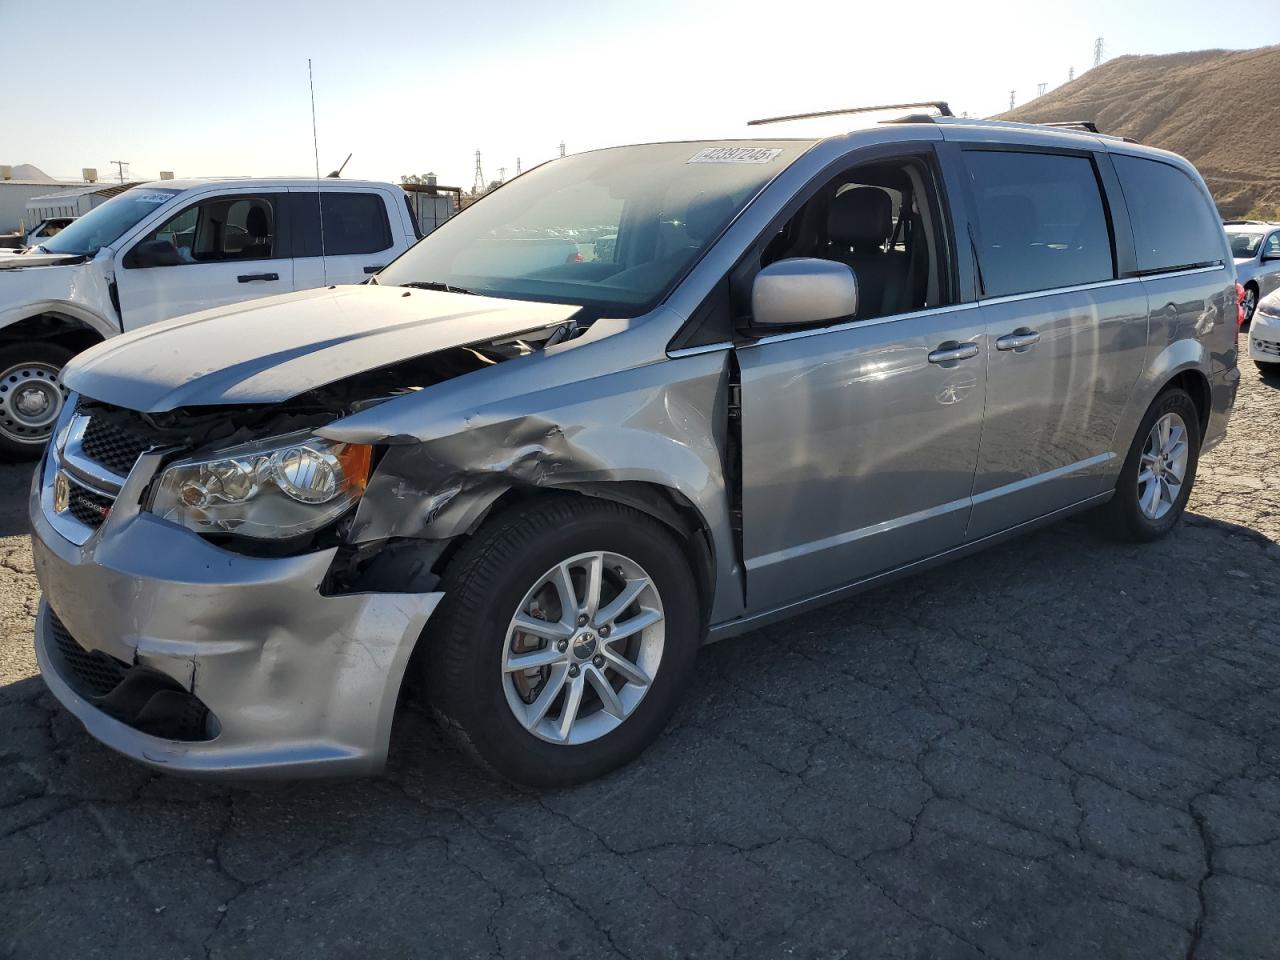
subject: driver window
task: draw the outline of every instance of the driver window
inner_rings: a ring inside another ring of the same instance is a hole
[[[766,248],[761,265],[792,257],[815,257],[849,265],[859,284],[857,321],[911,312],[948,303],[943,244],[939,240],[940,203],[930,167],[915,159],[883,161],[852,168],[825,184],[792,218]]]
[[[276,255],[273,206],[269,199],[261,197],[243,198],[224,198],[205,201],[187,208],[165,222],[142,241],[161,241],[172,244],[183,264],[211,262],[271,259]]]

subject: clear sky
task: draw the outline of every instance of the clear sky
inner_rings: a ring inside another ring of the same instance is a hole
[[[345,175],[389,180],[432,170],[446,183],[471,187],[475,149],[481,149],[487,179],[554,157],[563,138],[570,152],[624,142],[730,136],[753,117],[866,104],[942,98],[958,112],[987,115],[1007,108],[1010,89],[1025,103],[1041,81],[1053,88],[1092,66],[1094,38],[1104,36],[1107,56],[1280,43],[1280,18],[1266,13],[1275,0],[1223,7],[1200,0],[1080,0],[1004,2],[908,0],[638,0],[436,0],[432,2],[302,0],[129,0],[106,2],[0,0],[0,30],[11,80],[0,99],[0,163],[33,163],[53,175],[78,179],[80,167],[94,166],[105,176],[113,159],[127,160],[134,180],[172,168],[179,176],[308,174],[314,171],[306,60],[313,58],[322,173],[354,153]]]

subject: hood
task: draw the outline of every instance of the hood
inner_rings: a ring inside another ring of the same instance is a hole
[[[0,270],[13,270],[25,268],[76,264],[85,262],[90,259],[87,255],[79,254],[51,254],[32,251],[15,252],[0,258]]]
[[[402,360],[443,350],[538,331],[567,321],[580,307],[402,288],[361,285],[312,290],[246,302],[165,321],[106,341],[75,358],[63,371],[63,384],[90,398],[144,412],[161,412],[181,407],[280,402],[307,391]]]

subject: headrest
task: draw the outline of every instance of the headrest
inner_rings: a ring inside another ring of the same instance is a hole
[[[874,187],[857,187],[838,194],[831,203],[828,214],[828,239],[834,243],[855,247],[878,246],[888,239],[892,231],[892,201],[887,191]]]
[[[271,233],[269,219],[265,210],[260,206],[252,206],[246,216],[246,231],[250,236],[262,238],[268,237]]]
[[[685,216],[685,231],[691,239],[700,243],[710,240],[732,215],[735,207],[732,198],[722,194],[710,195],[700,193],[689,202]]]

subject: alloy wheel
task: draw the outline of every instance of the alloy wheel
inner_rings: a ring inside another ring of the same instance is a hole
[[[1186,424],[1177,413],[1170,412],[1159,418],[1152,427],[1142,451],[1137,479],[1139,507],[1149,520],[1160,520],[1172,509],[1180,494],[1189,463],[1189,450]]]
[[[665,630],[662,601],[653,580],[639,564],[621,554],[603,551],[571,556],[544,573],[526,593],[506,631],[501,661],[503,691],[512,713],[524,729],[543,740],[558,744],[582,744],[605,736],[631,716],[651,687],[662,658]]]

